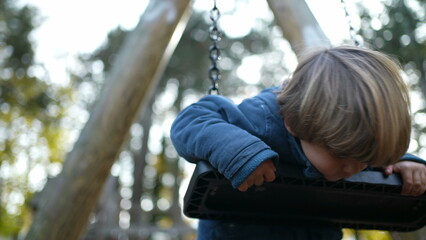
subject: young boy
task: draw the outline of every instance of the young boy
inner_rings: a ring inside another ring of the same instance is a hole
[[[308,177],[322,177],[330,181],[334,181],[351,176],[363,170],[368,166],[383,167],[385,174],[389,175],[394,172],[401,174],[403,181],[403,189],[401,194],[415,196],[423,194],[426,189],[426,161],[406,153],[409,144],[411,127],[410,106],[407,88],[401,78],[399,65],[386,55],[375,51],[356,47],[343,46],[329,49],[318,50],[303,56],[291,79],[285,81],[281,89],[277,88],[266,89],[257,96],[245,100],[240,105],[235,105],[224,97],[215,95],[206,96],[180,113],[171,128],[171,138],[179,154],[190,162],[195,162],[202,159],[207,160],[237,188],[242,192],[254,185],[261,185],[274,180],[277,161],[296,166]],[[249,224],[220,221],[200,220],[197,239],[340,239],[342,235],[340,229],[309,226],[293,226]]]

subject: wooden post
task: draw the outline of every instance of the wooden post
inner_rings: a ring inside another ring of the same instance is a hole
[[[275,17],[276,22],[283,32],[283,37],[288,40],[294,52],[298,55],[302,51],[308,48],[321,46],[322,47],[330,47],[330,42],[323,32],[321,28],[304,0],[268,0],[268,3]]]
[[[144,106],[149,99],[167,62],[179,40],[187,23],[190,0],[157,0],[151,1],[135,30],[131,33],[117,59],[110,75],[96,103],[91,115],[73,149],[67,156],[63,169],[54,185],[46,193],[40,201],[40,206],[25,240],[78,240],[85,230],[90,215],[98,202],[99,196],[112,166],[118,155],[122,144],[126,138],[128,131],[139,109]]]
[[[88,229],[84,238],[84,239],[97,240],[107,240],[114,239],[107,235],[108,231],[115,228],[119,225],[120,203],[121,198],[120,193],[120,188],[118,180],[118,177],[110,175],[105,184],[96,209],[93,213],[96,217],[96,222],[89,225]]]
[[[155,99],[151,99],[150,103],[144,112],[144,116],[141,118],[140,123],[143,129],[142,144],[141,148],[137,154],[134,154],[133,159],[134,164],[133,175],[134,181],[133,181],[131,202],[132,202],[130,213],[130,227],[135,228],[139,227],[143,224],[142,217],[143,212],[142,211],[140,202],[143,192],[143,186],[144,170],[146,166],[146,157],[148,150],[149,131],[152,125],[152,109],[151,107]],[[139,239],[133,236],[129,236],[129,240]]]

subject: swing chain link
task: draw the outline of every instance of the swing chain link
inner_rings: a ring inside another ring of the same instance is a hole
[[[216,5],[216,0],[214,0],[214,6],[210,12],[210,18],[212,21],[212,25],[209,29],[209,35],[212,42],[211,46],[209,48],[209,56],[211,63],[211,65],[208,72],[210,81],[211,81],[211,85],[208,91],[209,94],[212,94],[214,92],[219,95],[218,81],[221,77],[220,71],[217,64],[220,59],[221,55],[220,49],[218,47],[218,43],[221,39],[222,35],[221,31],[219,29],[217,24],[220,17],[220,12]]]
[[[351,40],[354,42],[355,46],[362,46],[362,38],[361,40],[357,38],[358,36],[356,31],[354,27],[349,13],[347,8],[347,4],[346,4],[345,0],[341,0],[341,4],[344,10],[345,14],[345,16],[347,20],[349,27],[349,31]]]

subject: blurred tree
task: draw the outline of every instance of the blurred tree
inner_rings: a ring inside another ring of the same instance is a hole
[[[66,114],[66,109],[71,102],[72,92],[70,88],[54,86],[46,80],[46,75],[34,74],[43,72],[42,66],[34,63],[34,54],[31,35],[37,25],[38,20],[38,12],[32,7],[28,6],[18,7],[15,1],[5,0],[0,0],[0,187],[1,191],[0,204],[0,236],[16,236],[20,230],[28,224],[29,211],[24,204],[35,191],[39,190],[45,178],[51,173],[52,166],[58,166],[54,163],[60,163],[66,146],[64,139],[66,135],[61,121]]]
[[[67,156],[62,171],[51,185],[47,185],[41,197],[41,204],[25,239],[35,240],[60,239],[79,239],[85,230],[91,214],[95,208],[111,169],[120,152],[122,146],[128,134],[129,129],[140,107],[145,107],[152,94],[152,90],[157,86],[158,78],[175,47],[177,42],[171,41],[173,34],[178,39],[184,30],[179,27],[179,23],[186,25],[189,0],[179,1],[150,1],[135,30],[127,37],[111,71],[93,108],[90,116],[71,152]],[[124,211],[119,215],[128,215]],[[140,68],[139,63],[145,67]]]
[[[361,6],[361,12],[362,24],[361,33],[365,38],[367,43],[372,47],[399,57],[406,70],[413,74],[409,76],[413,84],[419,88],[424,96],[426,96],[426,66],[425,62],[426,48],[426,15],[425,17],[426,4],[426,0],[411,0],[407,1],[401,0],[382,0],[384,8],[383,12],[377,13]]]

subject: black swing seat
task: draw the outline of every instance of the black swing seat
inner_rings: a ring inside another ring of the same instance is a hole
[[[387,177],[381,171],[363,171],[349,178],[335,182],[331,182],[321,179],[308,179],[287,165],[278,166],[276,181],[259,186],[254,186],[245,192],[241,192],[231,186],[230,182],[219,173],[206,161],[201,161],[197,164],[184,199],[184,214],[191,218],[257,222],[264,223],[268,222],[277,223],[331,225],[343,228],[387,230],[404,232],[417,230],[426,224],[426,194],[417,197],[405,196],[400,195],[402,187],[399,174],[393,174]]]

